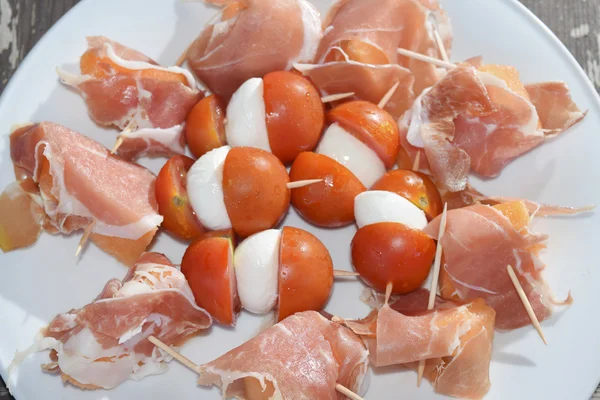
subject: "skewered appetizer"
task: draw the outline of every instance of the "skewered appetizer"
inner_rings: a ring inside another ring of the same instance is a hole
[[[315,236],[304,230],[287,226],[280,230],[270,229],[253,235],[246,239],[234,250],[231,233],[218,234],[198,240],[190,245],[183,256],[181,269],[188,280],[198,304],[209,312],[218,322],[234,326],[237,314],[241,307],[253,313],[265,314],[276,308],[278,322],[297,312],[312,310],[321,310],[329,298],[333,282],[333,265],[328,250]]]
[[[373,184],[394,165],[399,150],[399,143],[397,126],[392,116],[374,104],[362,101],[354,101],[339,105],[327,113],[327,119],[330,124],[323,135],[322,139],[314,153],[310,152],[301,153],[294,162],[290,171],[291,180],[321,179],[324,181],[306,187],[295,189],[292,194],[292,203],[298,212],[308,221],[318,226],[333,227],[348,225],[354,221],[354,198]]]
[[[285,164],[290,164],[302,151],[312,151],[319,141],[324,124],[324,108],[319,93],[309,80],[295,73],[282,71],[267,73],[263,78],[252,78],[243,83],[233,94],[225,110],[222,101],[213,94],[198,103],[187,117],[186,136],[190,149],[197,158],[209,151],[227,144],[233,147],[248,146],[262,149],[271,152]]]

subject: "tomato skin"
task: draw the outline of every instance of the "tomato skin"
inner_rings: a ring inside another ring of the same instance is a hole
[[[379,64],[388,64],[390,63],[387,55],[376,47],[366,42],[359,40],[348,39],[350,40],[341,40],[336,47],[340,47],[343,51],[343,53],[335,48],[331,49],[325,58],[325,62],[342,61],[346,61],[346,56],[348,56],[350,60],[366,64],[378,65]]]
[[[328,250],[318,238],[304,230],[287,226],[282,229],[282,234],[280,250],[279,293],[279,299],[278,322],[297,312],[312,310],[319,311],[324,307],[330,296],[333,283],[333,263]]]
[[[351,243],[352,260],[355,268],[365,283],[380,292],[384,292],[389,281],[393,284],[392,293],[397,294],[407,294],[419,288],[428,275],[435,253],[435,245],[433,240],[422,232],[398,223],[379,223],[365,226],[357,231]]]
[[[425,212],[429,222],[443,211],[443,204],[439,191],[431,179],[426,175],[422,173],[409,170],[394,170],[388,172],[373,185],[371,190],[381,190],[395,193],[405,198]]]
[[[282,71],[277,71],[266,74],[263,79],[264,85],[264,99],[266,111],[266,124],[268,132],[270,146],[273,154],[285,164],[292,163],[301,152],[314,150],[321,136],[325,124],[324,109],[319,93],[309,80],[292,72]]]
[[[238,147],[230,150],[225,160],[223,168],[223,191],[226,208],[234,230],[240,236],[245,237],[276,226],[288,210],[290,202],[290,190],[286,187],[290,179],[284,166],[273,154],[261,149],[246,147]]]
[[[197,304],[211,314],[215,320],[226,325],[235,325],[236,314],[240,312],[241,306],[237,292],[232,260],[233,254],[233,245],[229,239],[221,237],[210,237],[193,242],[185,251],[181,265],[181,271],[185,276],[194,295]]]
[[[183,155],[176,155],[167,161],[160,171],[156,180],[155,190],[155,194],[158,205],[159,212],[164,218],[161,227],[179,238],[186,240],[193,240],[204,234],[205,230],[199,221],[189,201],[186,188],[187,173],[195,161]]]
[[[350,133],[363,142],[376,153],[389,170],[396,162],[400,147],[398,126],[393,117],[386,111],[374,104],[366,101],[352,101],[341,104],[329,111],[327,117],[328,123],[337,123]]]
[[[193,155],[198,158],[210,151],[226,144],[224,123],[225,115],[225,109],[221,100],[212,93],[198,102],[191,110],[186,120],[185,135],[188,146]]]
[[[351,224],[354,220],[354,198],[359,194],[366,191],[365,187],[353,173],[345,167],[327,156],[310,152],[300,153],[293,164],[290,171],[290,177],[292,181],[311,179],[323,179],[323,182],[292,190],[291,197],[292,203],[296,209],[307,221],[318,226],[329,227],[339,227]]]

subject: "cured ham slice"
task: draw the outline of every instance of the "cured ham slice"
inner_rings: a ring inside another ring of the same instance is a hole
[[[270,72],[291,69],[294,62],[304,63],[313,61],[319,41],[322,35],[320,24],[320,14],[307,0],[256,0],[234,1],[206,0],[204,2],[219,5],[227,5],[216,18],[216,22],[209,24],[187,50],[187,60],[190,67],[198,77],[211,91],[227,101],[236,90],[247,80],[254,77],[261,77]]]
[[[435,84],[439,78],[439,74],[435,67],[429,64],[397,55],[397,48],[403,48],[441,59],[433,34],[434,25],[438,31],[449,53],[452,43],[452,30],[449,18],[436,0],[379,0],[366,2],[359,0],[343,0],[335,3],[325,19],[324,36],[319,46],[316,62],[321,63],[338,60],[340,50],[349,55],[351,59],[366,64],[398,64],[410,70],[415,77],[414,91],[417,96],[422,90]]]
[[[80,62],[81,77],[59,70],[62,82],[77,89],[85,99],[90,116],[100,125],[113,126],[123,130],[121,137],[124,141],[117,153],[125,158],[131,159],[143,156],[167,156],[184,152],[184,122],[190,110],[202,97],[191,74],[187,70],[177,67],[163,68],[149,58],[138,52],[104,37],[88,37],[88,49],[82,56]]]
[[[457,70],[469,69],[472,73],[474,67],[465,64],[454,70],[416,101],[412,108],[399,123],[404,150],[414,159],[417,151],[423,151],[428,161],[421,166],[425,171],[429,168],[441,187],[452,192],[457,192],[466,188],[468,172],[471,170],[485,177],[496,177],[509,162],[544,142],[548,138],[558,135],[585,117],[572,100],[567,87],[562,83],[543,83],[525,87],[521,82],[517,71],[513,67],[494,65],[479,65],[481,60],[472,60],[471,64],[478,65],[469,85],[460,84],[456,78]],[[446,119],[441,127],[437,125],[441,116],[430,111],[431,105],[443,105],[438,111],[447,116],[456,105],[467,99],[476,99],[478,95],[487,97],[488,103],[485,108],[479,107],[465,108],[453,115],[452,121]]]
[[[371,362],[376,366],[382,366],[399,364],[416,369],[419,360],[427,360],[424,376],[429,379],[438,393],[451,396],[467,398],[482,398],[490,388],[489,369],[494,331],[495,312],[481,299],[466,303],[436,299],[434,310],[427,310],[429,291],[420,290],[404,296],[394,296],[391,302],[372,312],[366,319],[358,321],[345,321],[346,325],[363,337],[370,353]]]
[[[336,393],[336,384],[340,384],[355,392],[359,392],[368,366],[368,354],[361,340],[347,328],[327,320],[317,312],[309,311],[296,314],[285,319],[252,339],[215,360],[200,367],[204,370],[197,382],[202,385],[216,385],[220,387],[224,398],[250,399],[249,391],[253,386],[257,392],[264,392],[264,398],[305,399],[342,399],[343,395]]]
[[[81,308],[56,316],[42,332],[42,337],[31,348],[15,357],[13,367],[31,353],[50,349],[51,362],[41,367],[48,372],[60,372],[64,381],[85,389],[111,389],[129,379],[140,379],[146,376],[165,372],[171,357],[146,339],[152,335],[168,345],[179,345],[213,324],[210,315],[196,305],[192,292],[183,274],[163,255],[156,253],[147,253],[141,256],[122,282],[116,279],[108,281],[99,296],[91,303]]]
[[[295,68],[314,82],[324,95],[353,92],[355,93],[355,98],[368,101],[377,104],[396,82],[400,82],[398,87],[384,108],[393,116],[397,117],[403,114],[412,104],[414,97],[413,91],[414,77],[409,70],[396,64],[376,65],[366,64],[351,60],[346,56],[345,61],[335,61],[322,64],[295,64]]]
[[[536,217],[561,216],[575,215],[581,213],[592,211],[596,207],[593,205],[589,205],[578,207],[564,206],[545,204],[530,200],[521,198],[516,198],[501,196],[488,196],[479,192],[471,186],[467,185],[466,189],[460,192],[448,193],[444,196],[444,202],[448,202],[448,209],[453,209],[460,208],[479,203],[490,205],[508,204],[518,202],[522,202],[526,208],[530,218]]]
[[[111,156],[106,148],[94,141],[65,127],[48,122],[18,128],[10,137],[10,148],[17,179],[28,180],[27,192],[21,187],[10,186],[0,198],[0,242],[16,240],[2,249],[7,250],[22,247],[35,242],[41,226],[48,232],[67,234],[92,225],[90,238],[97,246],[129,266],[145,251],[163,219],[157,212],[157,206],[154,194],[155,176],[144,168]],[[10,201],[15,195],[25,201]],[[12,235],[18,230],[19,236]]]
[[[513,267],[539,321],[546,319],[551,313],[551,306],[555,301],[546,283],[541,274],[545,266],[536,254],[544,248],[548,236],[532,233],[528,227],[529,220],[527,209],[523,203],[518,202],[513,204],[493,207],[485,205],[475,205],[449,211],[447,215],[447,226],[441,241],[444,251],[444,261],[440,273],[440,291],[443,298],[467,301],[477,298],[483,298],[496,312],[496,327],[500,329],[514,329],[531,323],[526,311],[506,271],[508,264]],[[435,237],[439,228],[440,219],[436,218],[423,231]]]
[[[483,116],[492,114],[495,109],[483,83],[477,78],[477,70],[469,64],[462,64],[448,73],[439,83],[424,92],[415,102],[412,109],[408,111],[399,123],[400,136],[403,149],[414,159],[417,152],[421,152],[420,170],[432,174],[440,187],[452,191],[462,190],[466,185],[471,163],[470,157],[468,153],[453,143],[456,133],[454,122],[459,115],[469,114],[475,116]]]

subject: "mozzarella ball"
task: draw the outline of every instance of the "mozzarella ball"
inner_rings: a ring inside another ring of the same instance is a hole
[[[425,213],[411,202],[403,197],[395,193],[386,191],[366,191],[355,197],[354,208],[356,222],[359,229],[364,226],[382,222],[394,222],[404,224],[413,229],[422,230],[428,223]]]

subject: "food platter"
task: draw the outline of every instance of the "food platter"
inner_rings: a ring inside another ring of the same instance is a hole
[[[574,59],[546,27],[515,0],[465,0],[460,2],[441,1],[453,21],[454,36],[453,61],[483,54],[487,62],[513,65],[518,69],[524,82],[563,80],[569,84],[574,100],[589,113],[583,122],[563,136],[540,147],[511,163],[497,179],[485,181],[474,178],[472,184],[485,193],[526,198],[546,203],[577,206],[600,203],[600,191],[595,183],[600,177],[600,160],[592,150],[600,146],[600,103],[598,96]],[[86,134],[108,147],[112,146],[115,137],[89,120],[85,105],[75,93],[60,84],[55,72],[55,66],[73,66],[85,48],[85,36],[104,35],[140,50],[162,63],[173,63],[217,10],[201,3],[172,1],[111,1],[98,4],[84,0],[57,23],[32,51],[14,76],[0,99],[0,124],[5,140],[0,143],[0,188],[9,185],[13,177],[7,137],[11,125],[22,122],[50,120]],[[600,281],[600,272],[596,271],[596,235],[600,217],[596,214],[584,214],[576,217],[536,219],[533,228],[550,235],[549,248],[541,254],[547,265],[546,276],[557,297],[562,298],[571,290],[576,303],[555,313],[543,326],[549,345],[545,346],[531,327],[495,335],[491,372],[492,387],[486,398],[493,399],[513,398],[587,399],[600,379],[600,323],[594,317],[598,302],[596,287]],[[79,262],[73,257],[79,238],[44,234],[32,248],[0,254],[3,277],[0,281],[0,372],[6,381],[6,369],[16,351],[28,348],[40,328],[58,313],[89,303],[109,278],[125,276],[125,268],[93,246],[87,247]],[[39,366],[47,356],[38,353],[25,362],[9,381],[13,393],[17,399],[55,398],[118,399],[132,397],[218,398],[218,390],[197,387],[193,373],[173,362],[165,374],[150,377],[138,382],[130,381],[111,391],[81,391],[41,372]],[[250,339],[270,323],[270,319],[242,312],[235,329],[217,326],[187,343],[180,351],[198,363],[207,362]],[[384,368],[370,374],[370,386],[365,398],[436,398],[429,384],[416,388],[416,374],[396,368]],[[352,226],[335,230],[319,229],[307,224],[291,209],[283,224],[304,228],[316,234],[330,250],[336,269],[351,270],[348,247],[356,228]],[[336,283],[326,311],[344,317],[362,317],[370,310],[358,299],[365,286],[351,280]],[[186,245],[163,233],[158,236],[151,249],[165,254],[176,264],[181,258]],[[143,160],[143,164],[155,172],[162,166],[163,160]],[[323,14],[330,5],[326,0],[315,3]]]

